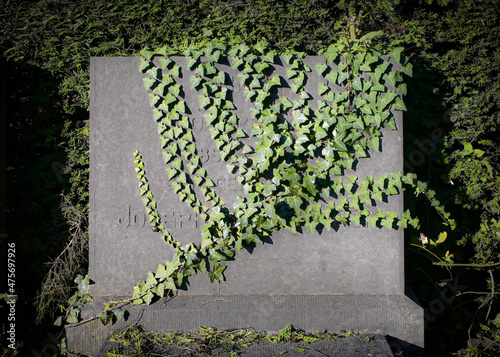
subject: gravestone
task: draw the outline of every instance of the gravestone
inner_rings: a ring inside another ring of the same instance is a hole
[[[127,321],[103,327],[98,320],[80,326],[67,328],[68,347],[94,354],[110,332],[125,325],[139,323],[148,330],[168,331],[181,330],[196,330],[200,325],[223,329],[251,327],[274,333],[290,323],[307,331],[326,330],[332,332],[344,330],[387,334],[395,348],[418,354],[423,352],[423,310],[405,294],[403,229],[373,228],[366,224],[360,226],[335,227],[331,230],[319,229],[311,234],[306,231],[295,234],[285,230],[277,231],[261,245],[251,246],[236,254],[234,261],[224,261],[226,282],[211,283],[205,273],[190,277],[188,283],[169,302],[160,301],[148,306],[132,307]],[[144,74],[138,71],[139,58],[97,58],[91,58],[90,175],[90,232],[89,276],[94,283],[89,290],[95,301],[87,305],[81,315],[86,318],[101,312],[105,302],[131,296],[133,287],[161,264],[173,257],[174,250],[164,243],[159,234],[152,230],[139,195],[132,153],[139,149],[145,163],[150,187],[157,201],[161,220],[180,243],[199,243],[203,219],[188,206],[179,201],[166,177],[156,123],[143,82]],[[198,93],[190,88],[190,72],[183,57],[172,57],[173,61],[181,68],[181,77],[175,79],[182,87],[200,159],[221,199],[231,208],[237,197],[245,194],[235,176],[229,173],[211,137],[198,102]],[[360,159],[354,172],[358,177],[377,176],[403,170],[402,112],[394,110],[397,130],[383,130],[381,153],[372,149],[368,158]],[[227,61],[216,65],[229,76],[225,85],[231,93],[241,127],[250,132],[254,122],[250,113],[252,102],[246,100],[237,77],[238,71]],[[377,203],[376,209],[403,213],[403,195],[387,196],[386,202]],[[313,70],[308,75],[304,89],[314,97],[310,102],[314,110],[318,83],[328,83]],[[311,56],[302,60],[312,69],[318,63],[326,63],[326,58]],[[286,62],[275,64],[274,73],[286,78]],[[288,88],[279,88],[278,95],[286,95],[292,102],[299,98]]]

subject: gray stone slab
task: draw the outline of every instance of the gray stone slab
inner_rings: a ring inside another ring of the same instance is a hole
[[[200,229],[203,223],[196,213],[182,203],[172,191],[165,174],[157,128],[142,80],[143,74],[137,71],[139,58],[91,58],[90,246],[90,277],[96,283],[91,288],[91,295],[129,294],[138,281],[145,279],[148,271],[155,271],[160,263],[171,259],[173,252],[149,227],[138,191],[132,154],[137,148],[143,156],[149,181],[162,218],[173,235],[184,244],[191,242],[200,242]],[[276,232],[264,247],[258,246],[251,252],[245,251],[237,255],[235,261],[225,263],[228,267],[225,272],[227,283],[212,286],[205,277],[192,278],[186,294],[288,294],[339,294],[343,293],[400,294],[404,291],[403,231],[365,227],[340,227],[337,231],[293,234],[287,231]],[[244,195],[234,176],[228,173],[224,163],[217,154],[198,104],[198,92],[189,89],[190,72],[184,68],[184,58],[173,58],[182,68],[183,77],[177,81],[183,85],[185,100],[190,111],[196,142],[204,167],[217,186],[217,192],[230,208],[237,195]],[[360,160],[355,173],[359,176],[388,174],[403,169],[402,130],[402,117],[400,112],[396,112],[398,131],[384,131],[382,152],[371,152],[370,158]],[[237,72],[228,65],[219,65],[237,86],[228,86],[233,92],[233,99],[243,126],[249,128],[253,122],[248,111],[253,104],[245,100],[235,78]],[[399,212],[403,211],[403,196],[390,196],[387,203],[379,204],[377,208]],[[317,83],[323,79],[313,71],[308,74],[306,90],[313,95],[317,92]],[[307,57],[306,61],[312,69],[318,61],[324,61],[323,57]],[[294,93],[284,87],[282,94],[294,99]],[[276,73],[284,75],[285,68],[276,65]]]
[[[80,326],[67,328],[68,347],[94,354],[112,331],[130,324],[139,324],[152,331],[195,330],[201,325],[229,329],[251,326],[259,330],[276,332],[291,323],[310,332],[325,329],[331,332],[346,330],[389,335],[393,347],[420,354],[423,348],[423,310],[404,294],[404,260],[403,231],[363,227],[338,227],[330,231],[293,234],[287,231],[277,232],[262,245],[242,250],[233,261],[224,262],[228,267],[224,273],[227,282],[211,284],[206,276],[199,274],[191,278],[177,297],[166,303],[159,301],[148,307],[140,306],[131,308],[128,321],[105,327],[97,320]],[[130,296],[134,285],[171,257],[174,253],[148,225],[137,187],[132,154],[136,150],[140,151],[145,162],[148,179],[163,221],[176,239],[183,243],[200,242],[201,219],[174,195],[166,178],[157,128],[138,66],[139,58],[91,58],[90,235],[89,274],[94,283],[91,287],[91,295],[97,299],[82,310],[82,317],[87,318],[101,312],[104,302]],[[183,66],[184,58],[174,58],[184,76],[177,81],[184,86],[184,98],[189,109],[197,147],[208,175],[217,185],[216,190],[229,207],[243,191],[218,157],[198,104],[198,93],[190,90],[189,80],[190,74]],[[388,174],[403,169],[402,116],[400,112],[394,112],[398,131],[383,131],[382,152],[371,152],[369,158],[360,160],[355,173],[359,176]],[[252,120],[249,111],[252,105],[244,100],[242,91],[235,80],[236,72],[230,66],[222,64],[218,68],[225,70],[235,85],[229,85],[243,128],[251,128]],[[403,195],[397,195],[376,207],[385,211],[403,212]],[[306,90],[314,96],[321,78],[313,71],[308,76]],[[312,68],[324,57],[308,57],[305,62]],[[294,100],[293,93],[285,87],[280,93]],[[284,66],[275,65],[275,72],[284,74]]]
[[[270,296],[256,295],[246,295],[220,296],[208,295],[192,296],[180,295],[167,302],[160,301],[147,307],[141,306],[127,308],[130,314],[127,320],[106,326],[95,320],[85,325],[66,328],[69,350],[80,350],[94,355],[113,331],[131,325],[139,324],[147,331],[160,331],[165,332],[198,330],[200,326],[213,326],[219,330],[251,328],[270,333],[275,333],[290,324],[307,332],[326,331],[334,333],[343,330],[358,333],[384,334],[388,336],[391,348],[395,351],[404,351],[406,357],[422,355],[423,349],[423,310],[409,298],[403,295],[274,295]],[[87,306],[82,315],[84,319],[99,313],[107,299],[101,298]]]

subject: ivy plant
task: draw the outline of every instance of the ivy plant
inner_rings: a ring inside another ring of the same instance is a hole
[[[125,304],[149,304],[176,291],[186,278],[199,272],[207,274],[211,282],[224,281],[225,265],[219,263],[233,258],[245,245],[261,242],[275,231],[285,229],[295,232],[304,228],[313,233],[320,225],[329,230],[335,225],[365,225],[387,229],[418,227],[419,221],[409,213],[386,212],[376,207],[389,196],[396,195],[406,187],[424,191],[427,187],[413,175],[397,172],[387,175],[361,177],[346,174],[346,170],[352,171],[358,162],[369,155],[370,150],[381,151],[382,130],[397,130],[393,111],[406,110],[402,97],[406,92],[403,75],[412,76],[412,66],[402,54],[402,48],[384,50],[373,44],[373,39],[382,33],[373,32],[355,41],[344,36],[321,53],[327,60],[311,69],[304,61],[305,54],[293,51],[279,52],[263,41],[252,47],[242,44],[229,46],[216,39],[201,46],[190,47],[184,54],[191,88],[183,88],[177,79],[186,74],[171,55],[175,53],[166,46],[154,51],[146,49],[141,52],[139,71],[144,73],[144,87],[148,91],[153,120],[157,123],[159,139],[167,178],[180,201],[192,208],[205,222],[201,230],[201,243],[183,245],[177,241],[162,221],[154,195],[148,182],[145,160],[138,151],[133,152],[139,192],[152,228],[175,252],[174,258],[159,265],[156,272],[149,272],[147,278],[137,284],[130,299],[108,304],[100,317],[104,324],[112,321],[113,313]],[[196,143],[188,108],[183,95],[188,89],[198,92],[198,102],[214,144],[229,173],[234,174],[244,191],[231,207],[221,200],[202,162]],[[218,63],[226,61],[239,72],[237,79],[246,100],[252,104],[250,114],[254,122],[250,131],[241,126],[232,98],[228,75]],[[306,91],[305,86],[308,75],[314,71],[324,79],[312,94]],[[286,69],[286,76],[275,74],[272,68],[280,62]],[[279,88],[288,88],[297,100],[278,95]],[[319,98],[312,106],[313,98]]]
[[[176,252],[174,259],[161,266],[134,289],[135,304],[150,303],[156,294],[162,298],[167,290],[174,291],[188,275],[207,272],[211,281],[224,280],[223,272],[226,267],[218,263],[231,258],[245,245],[259,242],[281,228],[294,232],[303,227],[312,233],[320,224],[329,230],[335,222],[345,226],[366,224],[390,229],[409,225],[418,226],[418,220],[407,211],[402,215],[377,209],[372,214],[367,208],[383,201],[386,196],[399,194],[404,185],[417,186],[415,176],[396,172],[389,175],[358,177],[354,175],[344,175],[345,170],[352,170],[360,159],[367,157],[369,150],[381,151],[381,129],[396,130],[394,110],[406,110],[402,97],[406,90],[402,74],[412,75],[412,67],[401,54],[402,47],[385,52],[370,43],[379,33],[371,33],[358,40],[341,39],[322,53],[327,62],[310,69],[303,60],[304,53],[289,52],[279,53],[264,41],[251,48],[245,44],[229,46],[215,39],[203,47],[192,47],[185,51],[186,66],[190,73],[190,89],[198,91],[199,105],[215,145],[229,172],[235,175],[245,194],[238,197],[231,208],[220,199],[200,159],[185,101],[181,94],[184,90],[176,79],[181,75],[180,67],[171,57],[167,46],[156,51],[142,50],[139,70],[145,74],[144,85],[148,91],[154,119],[157,123],[167,176],[180,200],[189,206],[205,220],[200,244],[180,245],[160,220],[156,202],[147,182],[144,160],[138,152],[134,154],[140,193],[152,227]],[[227,58],[231,66],[239,71],[237,79],[247,101],[253,104],[250,114],[255,123],[249,132],[242,128],[228,88],[229,75],[215,65]],[[315,71],[326,80],[319,84],[316,93],[308,93],[305,88],[308,73]],[[278,95],[278,89],[287,87],[299,97],[297,101]],[[286,68],[286,78],[273,73],[272,67],[282,60]],[[312,98],[321,98],[312,106]],[[333,87],[341,87],[342,91],[334,91]],[[137,298],[147,291],[146,298]],[[393,69],[400,64],[400,70]]]

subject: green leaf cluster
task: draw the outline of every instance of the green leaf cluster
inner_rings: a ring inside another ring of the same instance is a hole
[[[207,222],[202,227],[201,243],[182,247],[159,220],[156,204],[146,179],[143,159],[138,152],[134,154],[140,194],[154,230],[162,233],[165,241],[176,250],[175,257],[135,287],[132,304],[150,304],[154,299],[166,296],[166,291],[175,291],[183,282],[185,277],[201,272],[207,273],[211,282],[223,281],[225,266],[216,263],[234,258],[236,252],[248,244],[261,242],[274,231],[285,228],[295,232],[303,226],[312,234],[320,224],[328,230],[338,225],[359,225],[392,229],[397,227],[418,226],[418,220],[405,213],[384,212],[379,209],[373,214],[367,208],[385,201],[387,196],[399,194],[406,184],[414,184],[414,177],[396,173],[377,177],[369,176],[362,180],[354,175],[344,175],[345,170],[352,170],[358,160],[366,157],[370,149],[380,150],[381,129],[396,130],[393,111],[403,109],[402,99],[395,89],[403,83],[400,72],[389,69],[389,63],[411,68],[408,63],[398,64],[394,61],[401,58],[400,51],[386,53],[362,41],[343,39],[325,50],[326,64],[316,66],[317,73],[325,79],[324,86],[317,89],[321,97],[313,111],[311,104],[312,95],[306,91],[304,84],[311,69],[303,61],[305,54],[291,51],[281,53],[264,41],[251,48],[242,44],[230,46],[219,40],[188,48],[184,53],[188,73],[183,73],[166,48],[142,50],[139,70],[145,74],[144,85],[148,91],[154,119],[157,123],[166,172],[175,193]],[[215,146],[230,173],[235,175],[244,188],[245,196],[238,197],[231,210],[220,200],[201,162],[192,131],[192,120],[182,94],[185,90],[174,79],[189,74],[190,89],[198,92],[199,104]],[[239,125],[240,120],[230,99],[232,94],[226,84],[229,77],[218,63],[223,59],[240,72],[237,79],[243,88],[245,99],[253,105],[249,112],[254,122],[251,132],[245,132]],[[280,55],[286,69],[286,79],[272,72]],[[278,89],[288,88],[300,99],[292,101],[285,96],[278,97]],[[335,87],[343,88],[339,93]]]

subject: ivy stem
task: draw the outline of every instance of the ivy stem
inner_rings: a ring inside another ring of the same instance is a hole
[[[488,264],[476,264],[456,263],[450,263],[444,262],[440,261],[442,262],[433,262],[433,265],[442,266],[447,266],[454,267],[452,266],[463,267],[471,267],[486,268],[500,266],[500,262]],[[417,246],[419,245],[414,245]]]
[[[447,267],[448,263],[445,262],[435,254],[426,248],[416,244],[412,243],[411,246],[414,246],[424,250],[434,256],[440,262],[431,262],[435,265],[441,265]],[[451,265],[453,265],[452,263]]]
[[[135,300],[140,299],[149,293],[152,289],[158,285],[159,284],[155,284],[140,296],[136,298],[130,298],[121,302],[116,305],[111,307],[104,311],[113,311],[130,304]],[[74,327],[79,326],[99,318],[99,314],[98,314],[74,324],[70,324],[65,327]],[[170,289],[166,291],[167,295],[172,291]]]

